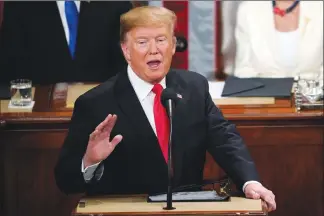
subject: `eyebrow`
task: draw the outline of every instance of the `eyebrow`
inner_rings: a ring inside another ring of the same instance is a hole
[[[135,37],[135,40],[148,39],[148,37],[142,36],[138,36],[140,37]]]

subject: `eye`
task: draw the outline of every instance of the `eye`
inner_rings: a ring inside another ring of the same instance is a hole
[[[157,41],[158,43],[162,43],[166,41],[166,38],[164,37],[160,38],[158,38]]]
[[[137,43],[140,45],[144,45],[148,42],[144,41],[138,41]]]

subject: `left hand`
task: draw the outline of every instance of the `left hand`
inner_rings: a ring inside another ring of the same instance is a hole
[[[272,191],[269,190],[264,187],[260,184],[256,183],[251,183],[247,185],[244,190],[245,195],[247,198],[256,199],[260,199],[260,198],[264,201],[265,201],[268,213],[269,212],[274,211],[276,208],[275,196]]]

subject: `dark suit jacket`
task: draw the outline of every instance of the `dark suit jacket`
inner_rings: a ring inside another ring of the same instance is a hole
[[[0,35],[0,70],[1,82],[7,82],[14,78],[29,78],[35,83],[54,83],[64,81],[68,82],[79,81],[89,81],[102,82],[115,75],[119,71],[127,65],[120,49],[119,37],[120,15],[132,8],[132,4],[128,1],[92,1],[88,2],[82,1],[80,7],[78,33],[75,58],[74,61],[70,54],[64,30],[58,8],[56,2],[34,1],[28,2],[5,2],[3,22]]]
[[[122,71],[115,77],[79,97],[75,104],[74,111],[69,131],[59,157],[55,171],[55,175],[58,187],[66,193],[86,192],[90,194],[155,193],[167,191],[167,165],[164,159],[155,134],[147,119],[134,90],[128,78],[126,71]],[[193,72],[171,70],[166,77],[166,85],[182,95],[182,99],[178,104],[174,112],[173,152],[174,162],[174,186],[193,184],[198,184],[202,182],[206,151],[210,152],[216,161],[234,181],[240,189],[247,180],[258,180],[256,168],[245,146],[234,125],[225,120],[221,112],[214,104],[210,96],[207,81],[203,76]],[[112,132],[112,136],[119,134],[123,135],[123,139],[108,158],[102,162],[104,169],[103,175],[99,181],[94,181],[89,184],[85,183],[81,169],[81,162],[87,146],[89,135],[99,123],[103,121],[108,114],[117,114],[118,120]]]

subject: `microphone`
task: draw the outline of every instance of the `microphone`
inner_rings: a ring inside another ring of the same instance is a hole
[[[176,36],[177,40],[176,45],[176,52],[183,52],[187,50],[188,44],[188,43],[185,37],[181,36]]]
[[[173,174],[174,176],[173,170],[172,163],[173,165],[172,158],[172,144],[173,124],[173,109],[179,101],[181,98],[174,90],[169,88],[165,88],[162,93],[161,96],[161,102],[165,108],[169,117],[170,121],[170,132],[169,136],[168,155],[168,179],[167,200],[167,206],[163,209],[166,210],[171,210],[175,209],[172,205],[172,190]]]

